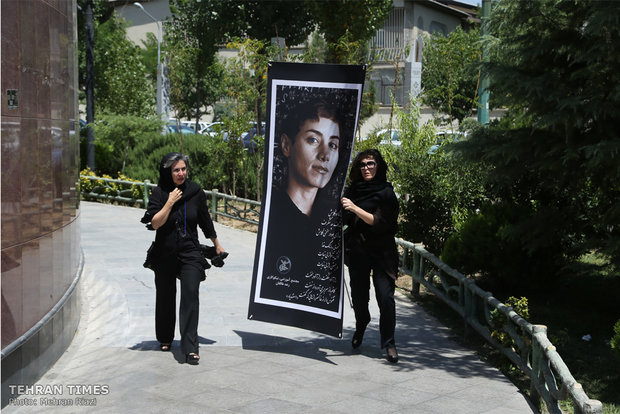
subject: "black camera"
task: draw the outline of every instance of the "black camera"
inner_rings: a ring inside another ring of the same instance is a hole
[[[216,267],[222,267],[224,264],[224,259],[228,257],[228,252],[223,252],[218,254],[214,246],[207,246],[201,244],[200,247],[205,258],[210,260],[211,264]]]

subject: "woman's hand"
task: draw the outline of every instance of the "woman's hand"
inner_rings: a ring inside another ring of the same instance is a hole
[[[353,213],[356,215],[366,223],[371,226],[374,224],[374,217],[372,213],[367,212],[353,203],[349,198],[343,197],[341,200],[344,209]]]
[[[357,207],[351,200],[345,197],[344,196],[341,200],[342,205],[345,210],[355,213],[355,210]]]
[[[169,203],[171,208],[178,200],[180,200],[182,196],[182,192],[179,188],[175,188],[174,190],[169,193],[168,197],[167,204]]]
[[[151,221],[151,226],[156,230],[165,224],[167,220],[172,208],[176,202],[180,200],[182,196],[182,191],[176,187],[174,190],[169,193],[168,198],[161,210],[154,215]]]
[[[212,243],[213,242],[215,249],[216,247],[216,253],[218,254],[226,252],[224,251],[226,250],[222,247],[217,238],[211,238]]]

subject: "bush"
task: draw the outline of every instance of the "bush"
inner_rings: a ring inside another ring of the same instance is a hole
[[[614,334],[611,340],[611,347],[615,352],[616,357],[620,360],[620,320],[618,320],[615,324],[613,329],[614,333]]]
[[[148,180],[154,183],[158,183],[159,173],[159,164],[165,155],[172,152],[181,152],[181,143],[178,134],[157,135],[148,140],[139,141],[129,155],[125,174],[140,180]],[[217,150],[216,140],[207,135],[185,134],[182,138],[183,153],[189,156],[190,160],[189,178],[207,189],[219,183],[213,182],[221,179],[221,169],[217,166],[222,152]]]
[[[102,116],[93,126],[94,130],[95,162],[95,173],[100,176],[104,174],[115,174],[119,172],[125,172],[129,156],[138,142],[143,141],[148,141],[161,134],[162,122],[158,119],[147,119],[135,116],[110,114]],[[86,137],[81,137],[81,169],[87,168],[87,144]]]
[[[506,331],[505,327],[509,325],[509,322],[507,317],[497,309],[493,309],[491,312],[491,322],[493,329],[490,336],[496,340],[505,347],[517,350],[517,346],[513,338]],[[526,320],[530,319],[528,300],[526,297],[517,298],[512,296],[506,300],[505,304],[513,308],[513,311]],[[519,328],[517,328],[518,333],[525,339],[526,334]]]
[[[433,155],[429,155],[429,149],[435,142],[434,127],[430,124],[419,126],[419,110],[414,103],[405,111],[396,110],[396,117],[398,121],[398,129],[401,136],[401,148],[393,153],[394,177],[396,190],[400,197],[401,213],[401,236],[405,239],[414,242],[422,242],[428,250],[437,255],[442,251],[443,245],[447,239],[465,220],[477,210],[485,199],[482,175],[485,167],[478,164],[465,163],[458,154],[450,151],[450,143],[446,142]]]
[[[502,292],[530,292],[534,289],[549,288],[558,274],[562,260],[559,248],[551,246],[543,247],[536,250],[527,250],[520,239],[514,237],[510,230],[512,225],[531,215],[531,211],[525,207],[504,203],[489,204],[483,206],[480,213],[469,218],[460,229],[448,238],[441,254],[442,261],[466,274],[483,276],[482,284],[489,284],[488,288]]]
[[[207,191],[216,188],[223,192],[232,193],[233,185],[233,178],[230,172],[232,164],[239,171],[237,179],[243,182],[243,187],[238,188],[234,195],[247,198],[258,198],[256,182],[258,174],[255,168],[250,165],[263,164],[260,160],[256,161],[255,158],[262,157],[262,150],[254,154],[250,154],[237,147],[241,144],[235,140],[224,141],[220,136],[214,136],[195,134],[184,134],[182,138],[183,153],[189,156],[190,161],[189,178],[200,185]],[[138,180],[143,181],[147,179],[156,184],[159,177],[159,164],[163,156],[171,152],[181,152],[181,142],[178,134],[172,134],[162,135],[158,134],[147,139],[138,141],[129,154],[124,174]]]
[[[92,180],[82,177],[85,176],[98,177],[93,171],[87,168],[80,171],[80,192],[84,195],[95,192],[112,195],[121,195],[121,192],[127,190],[131,190],[131,195],[125,195],[123,196],[139,199],[143,199],[144,189],[143,185],[108,182],[101,180]],[[119,173],[116,179],[124,181],[139,182],[139,180],[136,180]],[[114,179],[110,175],[104,174],[100,178]]]
[[[94,180],[87,179],[82,177],[83,175],[88,176],[94,177],[97,175],[89,168],[85,168],[80,171],[80,176],[79,180],[80,186],[79,191],[82,193],[88,193],[92,192],[92,191],[95,186],[103,184],[103,181],[100,181],[101,184],[99,184]]]

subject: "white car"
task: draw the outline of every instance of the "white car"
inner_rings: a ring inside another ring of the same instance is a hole
[[[401,147],[401,142],[398,130],[394,129],[382,129],[377,132],[376,135],[381,137],[381,141],[380,144],[398,146],[396,147]]]
[[[435,133],[436,143],[430,147],[430,149],[426,152],[430,155],[434,154],[437,151],[444,141],[449,142],[457,142],[466,138],[467,134],[461,132],[455,131],[440,131]]]
[[[214,122],[210,123],[206,123],[205,127],[199,131],[200,134],[214,136],[218,134],[221,130],[223,128],[223,124],[220,122]]]
[[[203,134],[202,130],[203,131],[207,128],[208,128],[209,123],[203,121],[199,121],[198,124],[198,133]],[[195,120],[189,120],[187,121],[181,121],[181,124],[190,128],[195,129],[196,124]]]

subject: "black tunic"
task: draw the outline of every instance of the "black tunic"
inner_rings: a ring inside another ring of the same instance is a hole
[[[209,266],[199,246],[197,227],[201,228],[205,237],[209,239],[218,237],[211,219],[206,201],[206,196],[199,185],[187,180],[179,187],[183,193],[181,199],[174,204],[165,224],[156,230],[153,258],[154,257],[153,265],[155,271],[159,264],[170,259],[174,256],[183,264],[189,264],[203,271]],[[162,209],[168,199],[169,193],[158,186],[153,191],[145,214],[142,219],[142,223],[148,223],[147,228],[153,230],[150,223],[154,215]]]
[[[349,265],[362,261],[366,263],[370,262],[381,266],[392,278],[396,279],[398,271],[398,254],[395,239],[398,227],[397,221],[399,212],[399,205],[391,184],[387,182],[369,182],[358,182],[345,190],[344,197],[348,198],[355,204],[367,212],[372,214],[374,218],[374,225],[369,225],[353,213],[346,210],[344,220],[347,226],[344,237],[345,249],[345,263]]]

